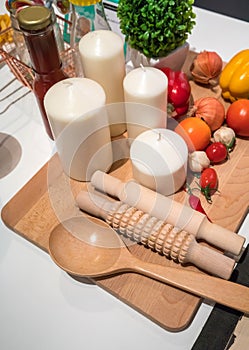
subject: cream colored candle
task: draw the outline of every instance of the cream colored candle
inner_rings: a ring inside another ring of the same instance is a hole
[[[125,76],[125,62],[123,42],[119,35],[109,30],[99,30],[90,32],[82,37],[79,43],[79,50],[84,73],[84,77],[92,79],[99,83],[104,88],[106,95],[106,105],[119,103],[116,106],[114,105],[107,109],[110,123],[111,136],[115,136],[123,134],[126,130],[124,105],[119,102],[124,102],[123,84],[123,80]]]
[[[72,178],[81,181],[89,181],[92,175],[97,169],[105,171],[108,171],[112,164],[113,159],[108,117],[106,111],[105,101],[106,101],[105,93],[102,87],[96,82],[86,78],[69,78],[55,84],[49,89],[44,98],[44,103],[46,111],[56,144],[57,150],[65,173]]]
[[[130,150],[130,156],[132,164],[133,174],[134,179],[143,185],[164,195],[169,195],[179,190],[186,180],[188,152],[187,146],[181,137],[173,131],[166,129],[154,129],[152,130],[148,130],[140,134],[132,143]]]
[[[126,103],[126,120],[128,137],[132,140],[142,132],[147,129],[158,128],[166,128],[167,124],[167,98],[168,80],[166,75],[158,69],[151,67],[141,67],[133,70],[128,73],[123,81],[125,101]]]

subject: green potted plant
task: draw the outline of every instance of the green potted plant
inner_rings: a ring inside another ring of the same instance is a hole
[[[176,58],[179,57],[182,66],[186,57],[189,47],[187,40],[188,36],[191,32],[195,24],[195,15],[192,7],[195,0],[119,0],[117,13],[120,23],[120,28],[125,37],[129,49],[130,57],[134,66],[138,66],[141,62],[144,65],[152,65],[163,66],[168,58],[172,64],[176,66]],[[179,69],[179,64],[178,67],[169,67],[173,69]]]

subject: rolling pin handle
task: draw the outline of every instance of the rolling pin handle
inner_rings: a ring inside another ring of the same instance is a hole
[[[235,260],[224,255],[223,254],[212,249],[197,243],[195,240],[192,245],[191,244],[187,253],[186,259],[189,259],[189,261],[203,270],[208,272],[215,276],[220,277],[224,279],[229,279],[232,273],[233,269],[235,265]]]
[[[76,202],[79,207],[79,208],[88,213],[105,220],[109,211],[114,209],[118,202],[116,201],[111,200],[106,197],[103,197],[94,193],[85,191],[80,191],[77,196],[76,198]]]
[[[210,222],[206,218],[201,225],[198,232],[197,239],[201,239],[205,240],[211,244],[222,249],[226,252],[229,252],[235,255],[239,255],[241,252],[246,238],[218,225]]]
[[[91,180],[91,184],[100,191],[104,193],[106,193],[113,197],[120,198],[121,193],[123,189],[124,185],[122,181],[112,176],[107,174],[102,171],[98,170],[92,175]]]

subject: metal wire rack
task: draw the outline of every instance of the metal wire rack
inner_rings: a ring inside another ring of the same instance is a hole
[[[32,90],[34,77],[34,72],[32,68],[20,60],[19,56],[18,58],[15,42],[11,40],[6,42],[5,37],[12,38],[13,29],[11,27],[0,32],[0,49],[0,63],[5,62],[9,67],[11,71],[18,80],[25,86]],[[61,58],[64,70],[70,78],[75,76],[75,68],[73,55],[74,51],[72,50],[67,42],[65,42],[65,49],[61,53]],[[70,22],[59,16],[57,16],[57,22],[59,26],[62,34],[65,28],[65,25],[70,28],[71,24]]]

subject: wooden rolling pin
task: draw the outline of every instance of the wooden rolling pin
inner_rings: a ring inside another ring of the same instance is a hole
[[[214,250],[197,243],[193,235],[183,230],[179,229],[136,208],[128,205],[119,201],[115,201],[99,195],[85,191],[81,191],[76,198],[76,202],[81,209],[90,214],[103,219],[111,226],[122,234],[127,236],[133,240],[139,242],[157,252],[182,264],[189,262],[211,274],[227,279],[230,277],[235,264],[234,260]]]
[[[210,222],[205,215],[181,203],[175,201],[168,197],[162,195],[139,184],[132,180],[125,183],[118,179],[101,171],[96,171],[91,178],[91,183],[95,188],[116,198],[123,202],[139,209],[159,219],[164,220],[170,224],[185,230],[193,234],[198,239],[204,240],[217,247],[234,255],[239,255],[241,252],[246,238],[216,224]]]

